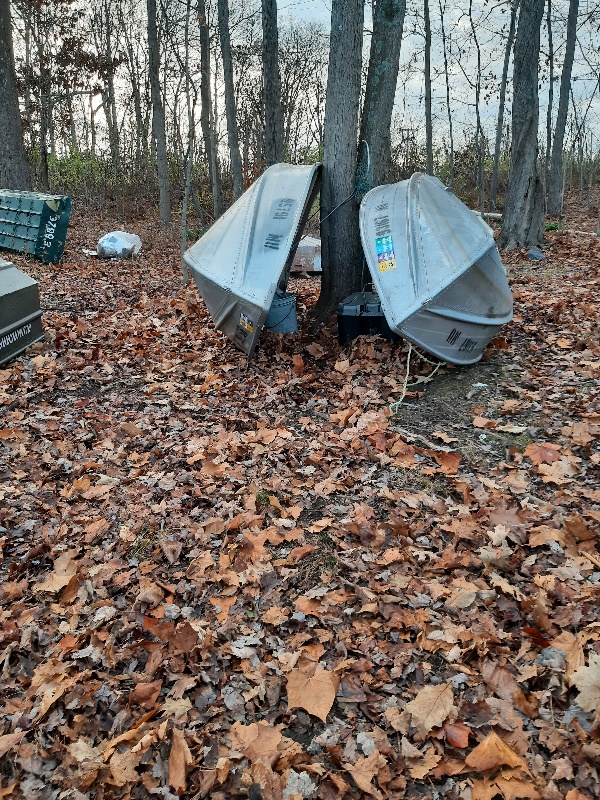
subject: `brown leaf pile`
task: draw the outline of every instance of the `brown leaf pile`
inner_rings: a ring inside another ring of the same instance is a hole
[[[600,346],[596,309],[600,274],[599,244],[557,235],[542,267],[529,265],[521,252],[509,256],[517,316],[479,366],[462,370],[447,368],[411,396],[395,418],[388,407],[403,391],[405,346],[369,337],[340,350],[331,327],[310,337],[305,319],[319,289],[315,280],[296,280],[302,333],[284,338],[266,333],[256,358],[248,363],[213,327],[194,287],[180,287],[178,247],[151,224],[130,227],[144,239],[143,253],[133,262],[98,262],[79,254],[107,229],[75,218],[64,263],[60,268],[14,258],[41,282],[46,339],[0,373],[0,798],[262,798],[266,800],[417,797],[591,800],[600,793],[600,695],[599,408]],[[416,363],[420,376],[432,367]]]

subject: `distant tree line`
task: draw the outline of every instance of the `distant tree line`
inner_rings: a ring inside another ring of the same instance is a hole
[[[405,178],[418,169],[436,175],[483,211],[504,207],[501,243],[508,247],[540,242],[545,213],[560,216],[565,188],[576,184],[583,198],[592,201],[598,163],[597,121],[600,60],[598,53],[598,8],[580,13],[579,0],[499,0],[481,5],[465,0],[453,7],[445,1],[374,0],[367,11],[364,0],[332,0],[330,35],[321,24],[282,16],[276,0],[97,0],[89,5],[80,0],[0,0],[0,107],[7,110],[0,131],[0,183],[6,187],[52,189],[115,201],[120,214],[128,203],[152,202],[149,191],[158,195],[162,225],[170,226],[173,212],[182,212],[184,246],[188,211],[193,207],[200,228],[219,216],[268,165],[284,160],[299,163],[323,161],[322,207],[324,275],[320,312],[327,313],[342,293],[359,282],[361,261],[356,222],[355,176],[368,153],[373,185]],[[540,118],[539,84],[549,87],[545,119]],[[497,109],[491,125],[490,105]]]

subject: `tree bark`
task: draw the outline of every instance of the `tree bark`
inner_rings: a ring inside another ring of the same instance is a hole
[[[552,143],[552,126],[553,104],[554,87],[553,83],[554,79],[554,58],[553,41],[552,20],[551,16],[552,12],[552,0],[547,0],[547,6],[546,23],[548,42],[549,76],[549,84],[548,101],[546,121],[546,144],[544,162],[544,190],[546,202],[548,190],[550,157]]]
[[[548,204],[548,213],[553,216],[559,216],[562,212],[562,169],[564,137],[567,119],[569,103],[569,93],[571,85],[571,76],[574,57],[579,0],[570,0],[567,24],[567,35],[564,60],[562,69],[557,117],[553,142],[552,155],[549,179]]]
[[[243,174],[239,143],[236,113],[235,94],[229,26],[229,5],[228,0],[218,0],[218,19],[223,65],[226,115],[228,135],[228,139],[233,177],[234,195],[237,200],[243,192]]]
[[[213,202],[213,215],[215,220],[219,218],[222,212],[221,185],[215,142],[212,99],[210,80],[210,39],[205,0],[198,0],[197,9],[200,31],[201,79],[200,91],[201,105],[200,119],[205,151],[207,157]]]
[[[9,189],[20,189],[27,190],[31,188],[31,177],[23,140],[23,133],[19,105],[12,38],[11,14],[9,0],[0,0],[0,108],[2,108],[2,120],[0,124],[0,180],[2,187]]]
[[[433,145],[432,122],[432,100],[431,77],[431,30],[430,19],[429,0],[424,0],[425,43],[425,111],[426,133],[426,142],[427,174],[433,175]]]
[[[543,187],[537,171],[539,106],[538,83],[540,40],[540,29],[546,0],[522,0],[521,9],[515,45],[513,87],[511,159],[502,230],[499,243],[502,248],[529,246],[539,243],[543,237],[544,204]]]
[[[156,144],[160,215],[161,225],[164,229],[170,227],[171,221],[171,213],[168,174],[168,168],[165,123],[165,112],[161,94],[160,77],[160,54],[157,31],[156,0],[147,0],[148,32],[149,69],[152,109],[152,127]]]
[[[323,271],[320,296],[314,314],[314,327],[326,319],[339,301],[346,295],[361,288],[362,250],[359,234],[358,217],[358,203],[355,198],[355,177],[357,150],[357,131],[361,81],[364,0],[332,0],[329,64],[324,131],[324,152],[321,191],[321,230]]]
[[[373,12],[373,28],[360,136],[369,145],[373,176],[373,185],[380,185],[394,180],[391,153],[391,124],[399,67],[400,52],[406,6],[406,0],[377,0]]]
[[[508,71],[515,33],[517,12],[519,4],[517,0],[512,0],[511,13],[508,37],[506,44],[500,89],[499,106],[496,130],[495,148],[490,193],[490,207],[493,212],[496,208],[497,194],[499,171],[499,164],[503,132],[507,81]]]
[[[263,77],[263,97],[265,117],[265,147],[267,166],[284,161],[284,131],[281,101],[281,83],[279,66],[278,47],[277,0],[262,0],[262,28],[263,32],[262,47]]]
[[[447,112],[449,131],[449,172],[448,187],[454,189],[454,148],[453,125],[451,105],[447,49],[446,44],[446,35],[444,21],[444,9],[441,0],[439,0],[440,15],[444,64]]]

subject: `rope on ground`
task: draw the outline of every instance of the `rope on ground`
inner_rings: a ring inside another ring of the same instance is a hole
[[[432,361],[412,347],[414,346],[409,341],[409,348],[407,356],[405,376],[403,382],[402,391],[400,399],[390,404],[390,411],[392,416],[396,416],[398,413],[409,389],[412,389],[421,384],[430,382],[434,377],[444,362],[439,361],[437,362]],[[417,357],[434,367],[433,371],[428,376],[420,376],[414,383],[410,384],[408,382],[410,375],[411,358],[413,350]]]

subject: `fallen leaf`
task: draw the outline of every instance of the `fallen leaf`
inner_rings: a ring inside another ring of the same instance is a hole
[[[571,676],[571,682],[579,691],[576,701],[580,708],[587,712],[598,711],[600,708],[600,654],[591,651],[588,666],[580,666]]]
[[[174,727],[171,738],[171,748],[168,761],[169,775],[169,784],[179,795],[186,791],[187,785],[187,774],[194,761],[183,731],[180,728]]]
[[[412,716],[412,722],[423,739],[435,727],[441,726],[453,709],[453,692],[451,686],[446,683],[433,686],[427,686],[418,692],[415,698],[405,706],[405,710],[410,712]]]
[[[534,442],[527,445],[523,454],[530,459],[535,466],[545,463],[550,464],[560,459],[560,447],[554,444],[545,442]]]
[[[481,772],[501,766],[517,767],[529,771],[525,763],[493,730],[465,759],[466,765],[476,771]]]
[[[372,781],[379,771],[380,767],[380,752],[376,749],[367,757],[362,757],[358,759],[354,765],[344,765],[345,770],[350,773],[357,787],[371,797],[381,798],[381,793],[372,785]]]
[[[24,731],[19,731],[11,734],[0,735],[0,758],[1,758],[16,746],[27,733]]]
[[[41,592],[56,593],[68,585],[71,580],[77,573],[78,567],[78,563],[75,559],[77,555],[77,550],[69,550],[62,553],[54,562],[53,572],[48,575],[44,581],[34,585],[34,591]]]
[[[293,669],[287,676],[288,709],[299,707],[318,717],[324,722],[334,702],[339,682],[338,677],[333,673],[323,669],[317,669],[311,677],[301,669]]]

